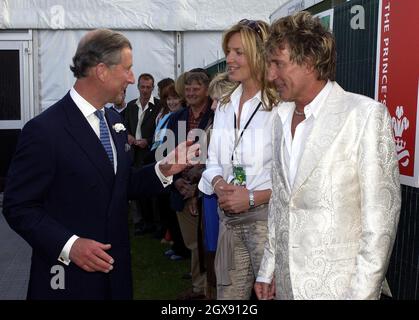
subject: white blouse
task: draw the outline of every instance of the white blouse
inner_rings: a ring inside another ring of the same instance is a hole
[[[271,135],[272,123],[274,112],[264,110],[261,106],[248,125],[234,152],[234,163],[244,167],[246,174],[246,188],[250,190],[258,190],[271,189],[271,168],[272,154]],[[240,99],[243,91],[242,84],[232,94],[229,103],[220,107],[220,104],[216,109],[206,164],[206,168],[199,183],[198,188],[205,194],[210,195],[214,193],[211,182],[215,176],[220,175],[229,183],[233,179],[232,160],[231,158],[233,153],[235,141],[234,122],[234,117],[238,112]],[[244,103],[240,119],[240,124],[237,137],[239,137],[243,129],[261,101],[261,92],[259,91],[255,96]]]

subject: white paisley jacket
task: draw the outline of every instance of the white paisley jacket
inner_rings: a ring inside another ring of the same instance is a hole
[[[324,103],[307,139],[293,186],[289,186],[284,165],[282,121],[277,113],[273,121],[273,147],[272,194],[269,209],[269,235],[259,273],[265,279],[275,279],[277,299],[378,299],[382,289],[397,229],[401,203],[399,172],[390,116],[385,106],[367,97],[344,91],[337,83],[333,82],[333,88]],[[274,112],[278,113],[295,106],[291,103],[282,103]]]

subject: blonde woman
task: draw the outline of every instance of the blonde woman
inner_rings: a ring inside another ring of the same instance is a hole
[[[267,239],[267,206],[271,193],[271,185],[270,170],[272,158],[271,144],[272,108],[277,102],[275,91],[268,87],[265,77],[265,66],[263,47],[268,31],[268,24],[262,21],[242,20],[224,33],[223,49],[225,53],[229,80],[239,82],[233,91],[222,97],[215,113],[214,125],[208,152],[207,166],[198,187],[206,195],[216,194],[219,202],[219,234],[215,262],[215,269],[217,280],[217,299],[249,299],[263,253],[264,244]]]

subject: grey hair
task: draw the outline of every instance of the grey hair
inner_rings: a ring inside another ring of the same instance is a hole
[[[119,64],[121,60],[121,50],[125,48],[133,49],[128,39],[120,33],[107,29],[97,29],[86,34],[80,41],[78,45],[77,50],[73,58],[73,64],[70,68],[76,78],[82,78],[87,76],[88,69],[97,65],[103,63],[109,66]]]
[[[208,88],[210,81],[209,77],[204,73],[202,72],[187,72],[185,78],[185,85],[189,85],[192,84],[193,81],[195,81]]]

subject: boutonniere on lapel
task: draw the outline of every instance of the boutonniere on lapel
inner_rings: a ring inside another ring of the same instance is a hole
[[[117,132],[115,133],[119,133],[120,131],[124,131],[126,130],[125,126],[121,123],[117,123],[113,125],[113,129]]]

